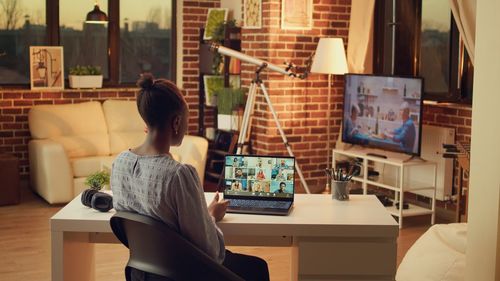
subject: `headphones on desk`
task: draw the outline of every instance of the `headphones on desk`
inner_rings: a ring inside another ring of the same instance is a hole
[[[98,190],[92,189],[87,189],[85,190],[84,190],[81,196],[81,203],[85,206],[92,208],[101,212],[107,212],[113,208],[113,201],[112,196],[106,193],[97,191]]]

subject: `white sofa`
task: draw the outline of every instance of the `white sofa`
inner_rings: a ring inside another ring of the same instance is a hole
[[[70,201],[85,188],[84,181],[87,176],[101,169],[104,165],[109,167],[116,156],[121,152],[142,143],[145,137],[144,128],[144,123],[137,110],[135,101],[108,100],[102,103],[96,101],[76,104],[54,105],[39,105],[32,108],[28,115],[29,126],[32,138],[29,144],[29,153],[31,184],[32,188],[49,203],[65,203]],[[195,167],[202,182],[205,168],[208,143],[204,138],[193,136],[186,136],[181,146],[171,148],[171,153],[175,159],[182,163],[190,164]]]
[[[397,281],[457,281],[464,280],[465,268],[465,253],[466,247],[467,223],[454,223],[452,224],[437,224],[428,229],[411,247],[406,254],[398,268],[396,278]]]

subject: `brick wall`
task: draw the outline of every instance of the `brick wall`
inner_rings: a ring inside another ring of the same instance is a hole
[[[310,75],[307,80],[302,80],[287,78],[280,74],[264,72],[262,77],[282,126],[298,162],[311,189],[317,190],[324,186],[326,180],[323,171],[327,164],[327,158],[337,137],[341,121],[343,80],[336,77],[332,86],[332,102],[328,103],[328,80],[326,75]],[[263,20],[261,29],[242,29],[242,51],[249,55],[280,65],[285,61],[291,61],[301,67],[314,50],[320,37],[342,37],[347,44],[348,26],[350,11],[350,0],[314,0],[313,18],[314,22],[312,30],[282,30],[280,26],[281,0],[263,0],[262,5],[262,16]],[[267,107],[263,97],[259,94],[256,102],[252,130],[252,146],[255,154],[277,154],[288,155],[271,114]],[[256,67],[254,65],[242,64],[242,85],[248,88]],[[327,112],[331,109],[332,147],[327,148],[327,129],[328,119]],[[296,181],[299,190],[301,189],[300,181]]]
[[[213,8],[220,7],[220,0],[189,1],[184,0],[183,5],[183,39],[182,49],[183,59],[183,74],[182,87],[185,93],[187,102],[188,102],[190,111],[189,126],[189,132],[193,134],[197,134],[198,126],[198,116],[199,112],[198,108],[199,94],[199,40],[200,28],[204,27],[206,20],[206,16],[209,8]],[[207,110],[205,113],[206,123],[213,124],[213,111]]]

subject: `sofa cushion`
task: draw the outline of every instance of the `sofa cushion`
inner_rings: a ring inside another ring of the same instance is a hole
[[[77,177],[79,178],[74,178],[73,183],[73,197],[79,194],[85,190],[85,189],[89,189],[88,188],[85,184],[86,177]]]
[[[72,166],[73,172],[75,178],[82,177],[86,177],[94,173],[103,169],[103,164],[112,162],[116,156],[97,156],[93,157],[88,157],[74,158],[70,160]]]
[[[408,251],[399,266],[396,276],[396,281],[453,281],[464,280],[465,268],[465,252],[466,244],[467,224],[434,225],[418,239]]]
[[[136,102],[134,101],[108,100],[103,103],[103,109],[109,134],[110,148],[111,154],[117,154],[123,151],[141,144],[144,140],[146,135],[144,132],[145,124],[138,112]]]
[[[78,157],[95,156],[105,156],[109,155],[109,139],[107,134],[89,134],[87,135],[63,136],[50,137],[49,139],[57,142],[61,144],[64,148],[67,154],[70,158]]]
[[[109,142],[106,124],[101,104],[98,102],[85,102],[85,103],[58,105],[39,105],[32,107],[28,115],[31,136],[35,139],[51,139],[61,143],[70,158],[100,155],[109,155]]]

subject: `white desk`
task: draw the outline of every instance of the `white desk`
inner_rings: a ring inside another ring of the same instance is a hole
[[[295,206],[290,215],[285,217],[279,216],[248,215],[242,214],[227,214],[219,224],[224,234],[227,245],[250,246],[290,246],[292,265],[291,280],[394,280],[396,271],[398,224],[384,208],[375,196],[357,195],[351,196],[349,201],[340,201],[332,200],[330,195],[314,195],[298,194],[295,198]],[[79,195],[50,219],[52,249],[52,281],[73,280],[94,280],[94,250],[93,243],[119,243],[112,233],[109,221],[114,212],[102,213],[87,208],[81,205]],[[206,199],[210,201],[214,193],[206,193]]]

